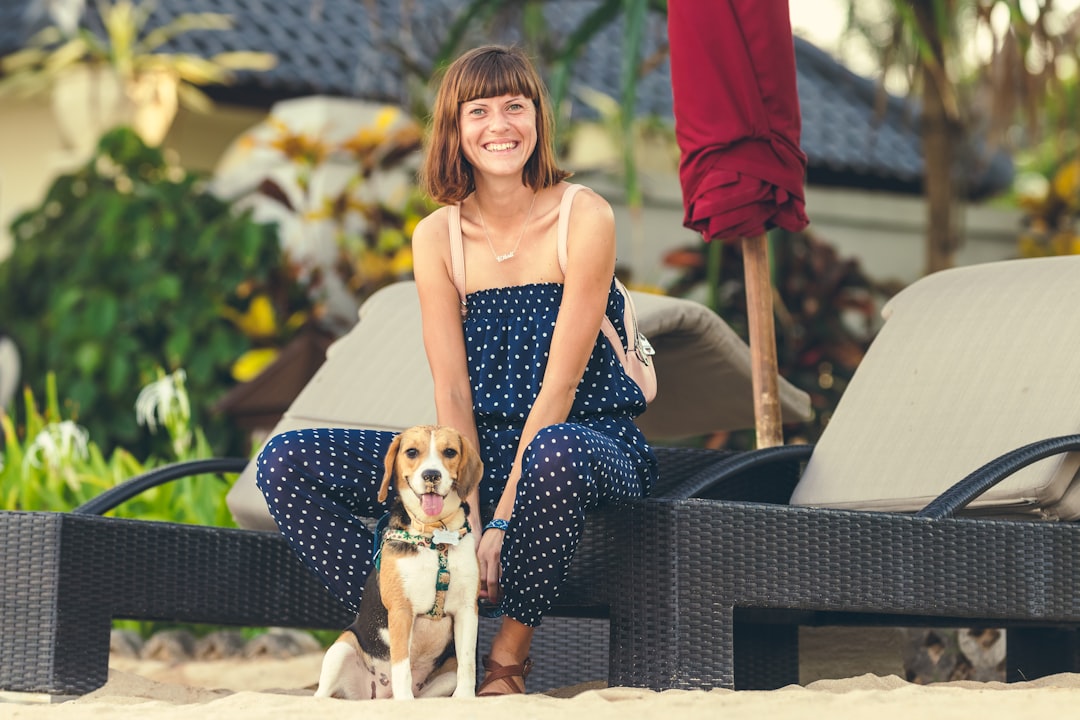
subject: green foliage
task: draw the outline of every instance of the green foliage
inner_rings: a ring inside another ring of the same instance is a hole
[[[0,510],[69,511],[104,491],[137,475],[168,463],[210,457],[212,453],[202,431],[179,421],[182,416],[170,410],[167,403],[159,404],[161,425],[169,436],[169,454],[141,461],[121,447],[107,456],[70,417],[64,417],[58,397],[55,374],[49,373],[46,379],[45,407],[39,410],[34,394],[26,389],[23,405],[26,409],[21,422],[0,410]],[[147,490],[110,512],[111,516],[228,527],[235,525],[224,501],[228,486],[217,477],[202,475],[182,479]]]
[[[770,233],[779,375],[809,394],[814,415],[809,422],[784,426],[786,442],[817,442],[879,326],[879,309],[884,302],[901,288],[872,279],[855,259],[840,257],[834,247],[808,232],[794,233],[778,230]],[[667,264],[683,269],[681,277],[667,290],[669,295],[684,296],[713,291],[713,307],[744,340],[749,336],[743,259],[738,243],[711,242],[668,253]],[[710,443],[737,449],[754,447],[752,430],[710,439]]]
[[[107,453],[119,445],[145,457],[154,451],[153,437],[139,428],[131,411],[140,387],[156,377],[156,368],[186,369],[194,423],[207,429],[219,452],[233,452],[243,444],[236,432],[212,412],[212,403],[231,385],[230,364],[250,347],[250,340],[222,315],[227,307],[241,308],[254,289],[275,283],[283,265],[274,227],[257,224],[205,190],[201,177],[168,165],[160,151],[147,147],[131,129],[119,128],[104,135],[94,156],[85,166],[54,181],[42,205],[18,217],[11,227],[16,242],[11,256],[0,266],[0,316],[22,352],[26,383],[40,395],[45,387],[46,369],[55,369],[57,380],[71,402],[70,413]]]

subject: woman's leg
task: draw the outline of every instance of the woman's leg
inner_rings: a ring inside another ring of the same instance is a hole
[[[372,567],[373,535],[359,518],[379,518],[389,506],[376,500],[384,469],[384,457],[395,433],[382,431],[346,429],[310,429],[282,433],[272,438],[258,456],[256,481],[281,532],[301,559],[334,595],[353,611],[357,611],[365,581]]]
[[[583,530],[586,512],[611,499],[639,497],[643,494],[641,480],[628,445],[582,425],[566,423],[543,428],[526,450],[512,518],[503,546],[501,559],[504,620],[492,643],[491,659],[500,665],[521,665],[527,658],[534,628],[538,625],[556,597],[567,574]]]

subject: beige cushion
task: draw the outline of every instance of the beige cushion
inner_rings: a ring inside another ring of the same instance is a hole
[[[309,427],[344,427],[400,430],[415,424],[435,422],[433,386],[423,345],[418,296],[413,282],[400,282],[378,291],[362,305],[358,324],[328,349],[327,359],[286,412],[272,433]],[[634,292],[639,325],[657,351],[658,396],[638,422],[649,439],[667,439],[754,426],[749,349],[715,312],[694,301]],[[263,499],[255,485],[254,462],[241,474],[227,498],[234,519],[243,527],[274,528]],[[809,396],[781,379],[780,394],[785,421],[809,419]]]
[[[754,427],[755,422],[749,347],[722,318],[702,304],[685,299],[632,291],[640,329],[654,346],[658,386],[657,396],[636,423],[651,441],[675,440],[722,430],[734,430]],[[810,398],[806,393],[780,377],[778,386],[783,422],[807,421],[811,416]]]
[[[896,295],[883,310],[886,321],[857,370],[814,451],[792,499],[792,504],[892,511],[916,511],[973,470],[1005,452],[1040,439],[1080,432],[1080,256],[1000,262],[954,269],[925,277]],[[1038,462],[998,485],[970,507],[973,514],[1074,519],[1080,516],[1080,483],[1075,483],[1080,457],[1072,454]]]

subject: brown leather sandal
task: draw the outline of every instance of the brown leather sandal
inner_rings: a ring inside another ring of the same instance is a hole
[[[476,693],[477,697],[488,697],[509,694],[525,694],[525,680],[531,671],[532,663],[531,658],[526,658],[522,664],[516,665],[501,665],[486,655],[481,660],[486,673]],[[501,680],[508,689],[508,692],[483,692],[487,687]]]

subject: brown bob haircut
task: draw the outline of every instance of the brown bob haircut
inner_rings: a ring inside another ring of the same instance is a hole
[[[444,205],[460,202],[475,190],[473,169],[461,150],[460,121],[460,106],[469,100],[507,95],[521,95],[531,99],[535,105],[537,121],[537,142],[533,153],[522,170],[522,182],[535,190],[553,186],[572,174],[558,168],[555,161],[554,144],[554,121],[546,89],[534,66],[524,52],[514,47],[488,45],[473,49],[463,54],[450,65],[444,74],[437,93],[432,114],[427,150],[420,173],[420,186],[435,201]]]

